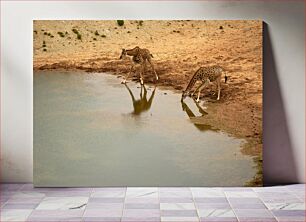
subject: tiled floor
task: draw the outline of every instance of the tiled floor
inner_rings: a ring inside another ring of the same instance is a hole
[[[109,221],[113,222],[118,221],[186,221],[190,222],[197,221],[242,221],[249,222],[253,221],[268,222],[276,221],[285,222],[305,221],[305,185],[295,185],[260,188],[157,188],[135,188],[131,187],[125,188],[33,188],[32,184],[1,184],[1,221]]]

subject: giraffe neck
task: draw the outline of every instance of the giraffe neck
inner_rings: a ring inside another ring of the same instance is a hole
[[[188,85],[189,86],[187,86],[185,91],[188,92],[191,90],[195,83],[196,82],[194,78],[192,78]]]
[[[190,81],[187,87],[186,88],[185,92],[189,92],[195,84],[197,80],[196,79],[196,78],[198,74],[199,70],[197,71],[196,72]]]
[[[139,47],[136,47],[132,49],[127,49],[126,51],[127,55],[131,56],[135,56],[138,55],[139,51]]]

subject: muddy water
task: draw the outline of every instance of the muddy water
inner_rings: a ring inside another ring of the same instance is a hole
[[[189,98],[181,103],[179,94],[150,86],[140,87],[140,84],[129,82],[126,86],[121,84],[119,79],[115,76],[101,73],[95,74],[76,72],[43,71],[34,73],[34,181],[36,186],[234,186],[243,185],[255,175],[254,163],[250,157],[241,154],[240,147],[245,141],[230,136],[212,126],[201,124],[201,118],[209,118],[209,109],[205,110]]]

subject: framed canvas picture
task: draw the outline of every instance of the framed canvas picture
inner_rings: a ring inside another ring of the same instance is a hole
[[[34,20],[33,25],[33,64],[34,86],[34,185],[38,187],[125,186],[262,186],[262,44],[263,26],[262,21],[250,20]]]

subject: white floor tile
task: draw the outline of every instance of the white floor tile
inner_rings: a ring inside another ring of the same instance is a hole
[[[194,210],[196,209],[194,203],[160,203],[160,209],[163,210]]]
[[[32,210],[28,210],[14,209],[2,209],[1,212],[1,221],[5,222],[10,221],[26,221],[26,220],[30,214],[31,214]]]
[[[87,203],[88,201],[88,197],[47,197],[42,200],[42,201],[38,206],[36,209],[39,210],[68,210],[72,208],[77,209],[83,209]]]
[[[199,209],[198,212],[200,217],[235,217],[235,215],[233,211],[234,210],[228,209]]]

